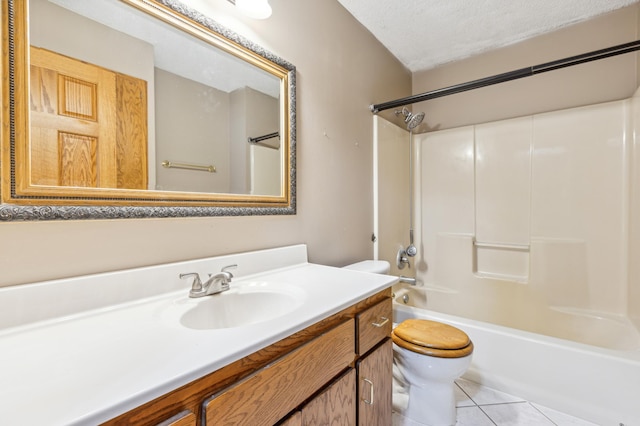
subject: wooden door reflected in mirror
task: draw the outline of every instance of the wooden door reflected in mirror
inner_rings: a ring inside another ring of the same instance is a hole
[[[147,189],[147,122],[146,118],[147,98],[146,81],[118,73],[43,49],[30,47],[30,115],[31,119],[30,180],[33,185],[104,188]]]

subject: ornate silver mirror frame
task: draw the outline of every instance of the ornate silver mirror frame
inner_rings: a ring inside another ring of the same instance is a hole
[[[16,169],[20,163],[16,158],[17,153],[23,155],[18,145],[28,132],[28,113],[26,105],[28,96],[26,49],[26,0],[5,0],[2,5],[2,47],[3,51],[2,74],[2,150],[0,154],[2,183],[0,190],[2,201],[0,205],[0,221],[103,219],[169,217],[241,216],[252,215],[291,215],[296,213],[296,71],[295,66],[265,50],[256,44],[225,28],[209,18],[175,0],[124,0],[144,10],[157,10],[160,15],[164,15],[163,20],[181,29],[192,28],[221,43],[230,46],[228,51],[251,63],[255,60],[264,61],[283,71],[282,89],[285,115],[283,131],[286,135],[282,144],[288,151],[288,157],[285,150],[284,191],[283,197],[235,196],[231,194],[216,194],[192,196],[160,191],[151,196],[145,194],[137,198],[134,191],[124,191],[122,197],[118,190],[110,191],[106,197],[52,195],[16,196]],[[17,69],[22,75],[16,74]]]

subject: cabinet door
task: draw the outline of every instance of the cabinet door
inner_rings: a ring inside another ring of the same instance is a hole
[[[359,361],[357,368],[358,370],[358,425],[363,426],[387,426],[392,424],[392,367],[393,357],[391,340],[388,339],[371,353]]]
[[[312,400],[302,408],[302,426],[309,426],[332,425],[339,426],[339,425],[350,426],[356,424],[356,408],[355,404],[356,386],[356,374],[352,368],[323,392]]]

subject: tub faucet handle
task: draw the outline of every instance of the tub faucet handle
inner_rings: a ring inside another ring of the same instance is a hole
[[[397,253],[396,260],[396,265],[398,269],[402,269],[406,266],[409,268],[411,268],[410,260],[408,255],[406,251],[403,247],[400,247]]]

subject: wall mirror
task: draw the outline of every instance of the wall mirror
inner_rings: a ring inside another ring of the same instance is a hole
[[[295,67],[175,0],[8,0],[2,2],[3,59],[2,70],[2,128],[0,220],[17,220],[287,214],[295,214]]]

